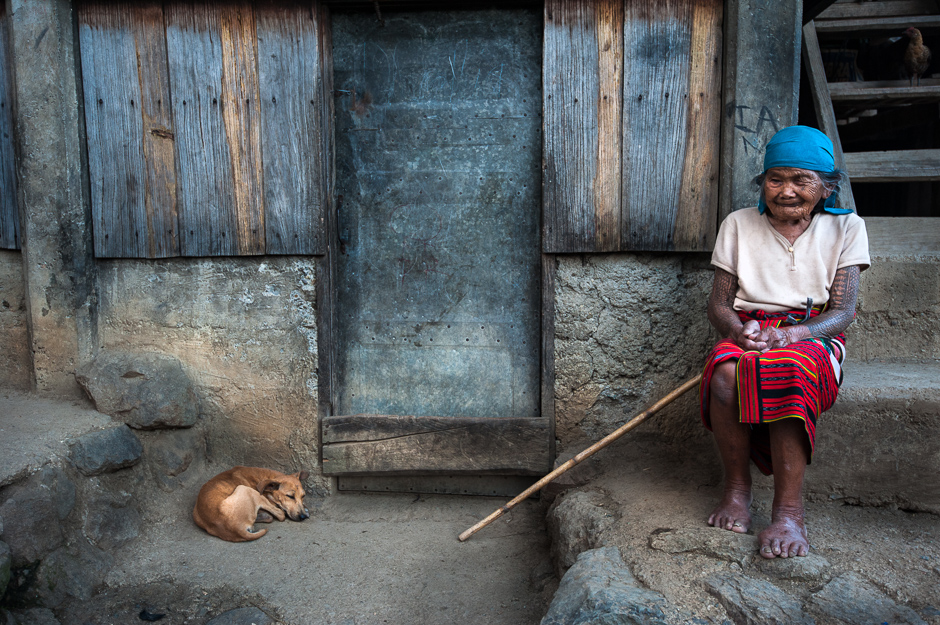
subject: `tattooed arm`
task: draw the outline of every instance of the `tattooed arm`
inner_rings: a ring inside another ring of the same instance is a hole
[[[759,325],[755,320],[743,325],[733,307],[734,300],[738,289],[738,281],[736,276],[716,267],[713,285],[708,306],[708,316],[709,320],[723,338],[730,338],[743,349],[750,350],[766,351],[769,347],[765,340],[758,338],[759,333]]]
[[[841,268],[837,271],[830,289],[830,297],[826,311],[806,322],[799,325],[776,329],[770,328],[760,337],[765,340],[773,347],[781,347],[810,338],[833,338],[845,330],[854,320],[861,272],[859,265]]]

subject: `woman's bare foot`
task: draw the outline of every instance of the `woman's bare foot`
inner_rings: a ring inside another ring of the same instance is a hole
[[[752,499],[750,489],[737,488],[728,486],[725,490],[723,497],[708,519],[709,525],[739,533],[746,533],[750,529],[751,521],[749,510]]]
[[[775,508],[772,514],[772,523],[759,534],[760,550],[760,556],[770,559],[777,557],[785,558],[789,557],[806,556],[809,550],[807,535],[804,523],[804,514],[802,508]]]

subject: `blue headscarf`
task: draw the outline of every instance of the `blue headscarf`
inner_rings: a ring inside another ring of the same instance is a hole
[[[835,171],[832,142],[824,133],[814,128],[803,126],[791,126],[778,131],[766,146],[763,164],[765,173],[772,167],[784,167],[804,169],[827,173]],[[844,214],[854,212],[847,208],[836,208],[838,192],[834,190],[824,203],[824,211],[836,214]],[[767,208],[761,191],[758,204],[759,213],[763,214]]]

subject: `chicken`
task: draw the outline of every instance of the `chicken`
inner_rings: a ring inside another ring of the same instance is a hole
[[[921,33],[917,28],[911,27],[904,31],[904,35],[910,39],[904,55],[904,66],[913,87],[915,77],[919,87],[921,77],[927,70],[930,64],[931,58],[931,51],[923,43],[923,38]]]

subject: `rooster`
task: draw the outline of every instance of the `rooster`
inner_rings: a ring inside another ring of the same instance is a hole
[[[916,78],[918,87],[920,84],[920,78],[927,70],[930,64],[931,58],[931,51],[923,43],[923,38],[921,33],[917,28],[911,27],[904,30],[904,35],[910,39],[904,55],[904,66],[913,87],[915,78]]]

